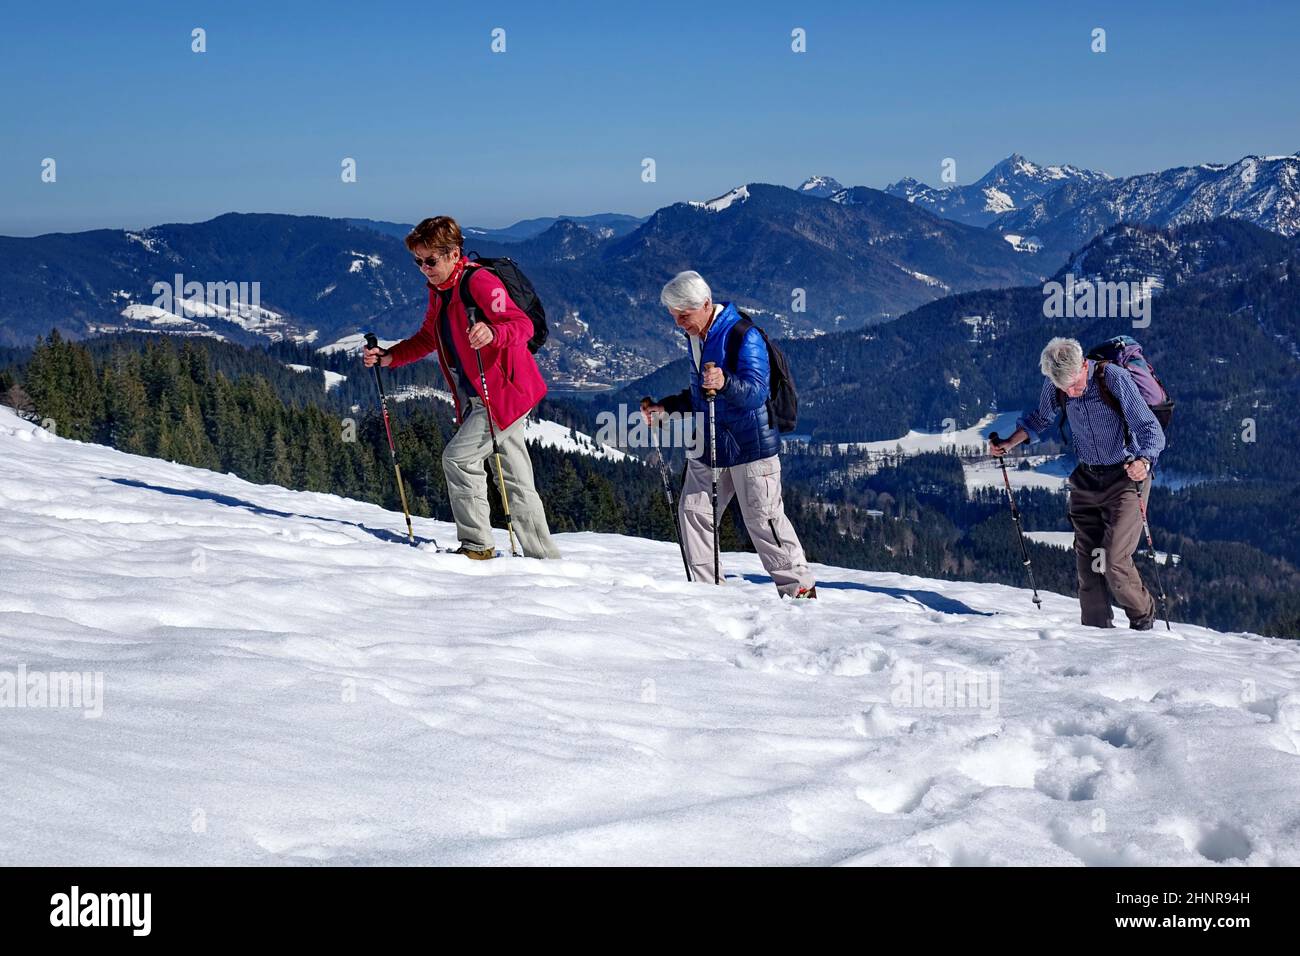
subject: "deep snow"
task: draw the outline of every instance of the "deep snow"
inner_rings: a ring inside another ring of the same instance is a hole
[[[559,535],[563,561],[473,561],[398,544],[401,515],[328,495],[294,492],[51,437],[0,409],[0,674],[102,673],[102,717],[70,707],[0,707],[0,861],[9,864],[283,863],[884,864],[1300,864],[1300,644],[1176,625],[1173,635],[1081,629],[1074,600],[1050,594],[1038,614],[1022,590],[819,567],[819,602],[781,602],[752,555],[723,556],[735,578],[723,589],[685,584],[674,545],[601,534]],[[930,696],[945,677],[986,691],[978,709]],[[449,525],[416,519],[417,534],[454,545]]]

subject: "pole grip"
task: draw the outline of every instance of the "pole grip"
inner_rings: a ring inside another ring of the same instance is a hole
[[[377,361],[373,367],[377,390],[380,396],[382,406],[385,418],[387,418],[386,391],[383,384],[380,372],[382,365],[382,361]],[[366,347],[372,349],[376,349],[380,348],[377,338],[373,332],[366,332],[365,337]]]
[[[716,396],[716,390],[712,389],[705,389],[704,394],[711,399]],[[707,371],[717,366],[715,362],[706,362],[703,367],[703,371]]]

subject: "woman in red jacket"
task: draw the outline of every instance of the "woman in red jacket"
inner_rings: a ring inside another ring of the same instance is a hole
[[[448,493],[460,540],[458,552],[474,559],[492,558],[495,553],[489,520],[486,461],[493,449],[488,413],[475,352],[481,357],[504,482],[509,499],[513,527],[525,555],[540,558],[560,557],[549,532],[543,504],[535,488],[531,461],[523,438],[526,416],[547,393],[545,382],[527,344],[533,333],[532,319],[513,302],[498,277],[464,258],[462,232],[453,218],[442,216],[422,220],[405,240],[429,287],[429,303],[421,329],[389,349],[365,349],[363,356],[366,366],[401,367],[436,351],[439,364],[454,400],[459,428],[444,450],[443,461]],[[462,285],[474,302],[479,320],[471,328]]]

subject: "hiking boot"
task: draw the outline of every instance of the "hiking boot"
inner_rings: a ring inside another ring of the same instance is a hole
[[[793,596],[793,600],[810,599],[817,599],[817,593],[815,585],[810,588],[805,588],[801,587]]]
[[[452,553],[464,555],[472,560],[487,560],[495,557],[495,550],[491,548],[487,549],[477,549],[471,548],[461,545]]]
[[[1137,631],[1151,631],[1154,627],[1155,618],[1152,618],[1147,620],[1130,624],[1130,629]]]

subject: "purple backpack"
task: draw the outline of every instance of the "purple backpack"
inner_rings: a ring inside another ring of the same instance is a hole
[[[1141,396],[1151,409],[1162,428],[1167,431],[1175,403],[1169,396],[1153,367],[1145,357],[1140,343],[1128,335],[1119,335],[1087,351],[1086,357],[1097,363],[1097,380],[1100,396],[1104,402],[1123,418],[1123,413],[1119,401],[1111,392],[1106,381],[1104,370],[1105,364],[1115,364],[1129,372]],[[1066,394],[1057,388],[1056,403],[1060,413],[1059,425],[1064,436]]]
[[[1163,429],[1167,429],[1172,416],[1174,404],[1149,361],[1145,358],[1141,344],[1128,335],[1119,335],[1091,349],[1087,354],[1087,358],[1098,363],[1099,371],[1108,363],[1113,363],[1129,372],[1141,396],[1151,409]],[[1119,404],[1107,387],[1104,372],[1097,377],[1102,399],[1119,412]]]

